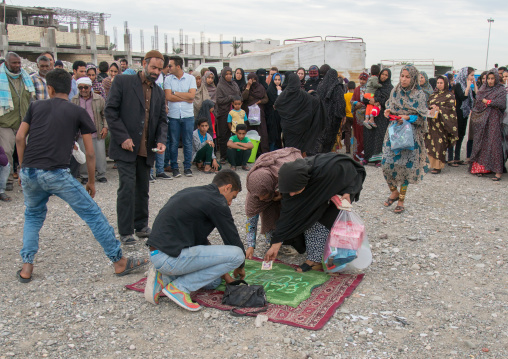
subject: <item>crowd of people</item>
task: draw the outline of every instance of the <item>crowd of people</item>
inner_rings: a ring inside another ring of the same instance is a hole
[[[252,258],[256,245],[258,223],[271,248],[263,255],[266,261],[274,260],[283,245],[290,245],[300,253],[307,253],[307,259],[297,270],[303,272],[320,268],[326,240],[339,211],[338,203],[358,201],[366,175],[364,166],[370,163],[381,168],[391,194],[383,204],[388,207],[397,202],[394,213],[404,213],[407,185],[419,183],[427,172],[437,175],[447,166],[456,167],[467,164],[470,172],[478,176],[493,175],[492,180],[501,180],[508,154],[508,69],[501,67],[486,71],[475,82],[475,69],[463,67],[456,76],[445,74],[432,79],[412,65],[402,67],[398,84],[392,85],[390,69],[375,65],[359,75],[358,85],[326,64],[283,74],[275,67],[247,73],[242,69],[223,68],[220,73],[212,67],[191,73],[184,71],[183,59],[153,50],[145,54],[140,72],[132,70],[126,60],[96,65],[80,61],[73,62],[71,74],[58,67],[53,54],[46,52],[37,57],[38,71],[30,75],[22,68],[20,56],[10,51],[0,67],[0,201],[12,201],[5,191],[12,191],[16,178],[22,187],[26,205],[21,256],[24,264],[17,274],[19,282],[28,283],[32,277],[34,258],[38,250],[39,234],[47,212],[46,203],[52,194],[68,203],[89,226],[119,275],[125,275],[149,263],[146,259],[123,257],[121,246],[137,244],[139,238],[147,238],[151,264],[144,298],[157,305],[161,292],[183,308],[194,311],[200,307],[190,299],[190,292],[202,288],[216,288],[222,280],[233,281],[228,271],[243,279],[245,258]],[[181,177],[178,159],[180,145],[183,153],[183,176],[193,177],[192,166],[204,173],[214,175],[210,185],[186,188],[170,198],[150,228],[148,208],[150,182]],[[115,161],[113,168],[118,171],[117,216],[119,239],[94,200],[96,182],[107,182],[107,157]],[[243,186],[236,170],[248,171],[246,182],[246,250],[240,238],[229,207]],[[390,129],[398,125],[408,126],[413,134],[411,146],[401,150],[393,149]],[[225,246],[210,246],[207,237],[214,228],[218,229]],[[461,160],[461,147],[469,124],[467,159]],[[256,131],[259,137],[258,147],[249,138],[248,131]],[[344,145],[346,154],[337,153]]]

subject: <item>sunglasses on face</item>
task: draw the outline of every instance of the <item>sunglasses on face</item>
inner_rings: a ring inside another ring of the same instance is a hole
[[[81,90],[87,90],[91,87],[87,86],[78,86],[78,89]]]

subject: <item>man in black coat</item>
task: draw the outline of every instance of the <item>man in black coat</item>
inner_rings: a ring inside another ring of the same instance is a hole
[[[155,50],[147,52],[143,61],[143,70],[136,75],[120,75],[115,78],[108,97],[105,112],[111,136],[109,151],[109,157],[116,160],[119,176],[119,188],[117,192],[117,206],[118,228],[121,242],[126,245],[134,244],[135,240],[133,236],[135,230],[137,237],[149,237],[151,230],[148,226],[149,172],[154,163],[155,153],[164,154],[167,135],[166,105],[164,92],[155,83],[162,69],[164,61],[162,54]]]

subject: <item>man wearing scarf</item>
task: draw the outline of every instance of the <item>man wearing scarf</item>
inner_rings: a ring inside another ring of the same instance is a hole
[[[104,114],[105,104],[104,98],[100,95],[93,92],[92,88],[93,84],[89,77],[82,77],[77,80],[77,86],[79,93],[71,99],[71,102],[85,109],[95,125],[97,131],[92,134],[92,142],[96,158],[95,167],[97,174],[97,181],[103,183],[108,182],[105,176],[107,161],[106,163],[105,140],[108,133],[108,129],[106,119]],[[87,163],[81,165],[80,171],[82,174],[82,184],[88,183]],[[85,149],[82,136],[80,134],[78,141],[82,151],[85,152]]]
[[[10,52],[6,55],[5,62],[0,67],[0,147],[3,147],[8,158],[11,168],[11,173],[7,182],[6,190],[13,190],[13,179],[12,175],[13,167],[13,154],[14,150],[16,133],[28,109],[29,104],[35,95],[35,91],[32,80],[26,71],[21,68],[21,59],[17,53]]]

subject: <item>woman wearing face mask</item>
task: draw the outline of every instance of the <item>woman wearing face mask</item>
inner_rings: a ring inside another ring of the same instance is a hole
[[[406,65],[401,70],[399,83],[392,91],[389,99],[386,103],[385,117],[395,115],[400,117],[397,123],[401,124],[405,120],[411,123],[414,141],[413,150],[408,149],[395,153],[391,148],[391,141],[386,130],[385,141],[383,148],[382,164],[383,174],[391,192],[384,204],[385,208],[390,206],[398,200],[394,213],[399,214],[405,211],[404,202],[408,185],[419,183],[423,179],[423,175],[428,172],[428,166],[427,153],[424,141],[424,135],[427,131],[427,119],[428,111],[425,93],[420,89],[419,82],[420,78],[418,70],[413,65]]]
[[[312,91],[316,91],[319,84],[321,80],[319,76],[319,68],[315,65],[313,65],[309,67],[309,71],[308,72],[309,78],[306,82],[304,87],[305,91],[309,92]]]
[[[274,107],[275,102],[282,91],[281,82],[281,76],[279,73],[275,73],[272,77],[272,81],[270,83],[268,87],[267,93],[268,97],[268,102],[265,106],[265,114],[267,121],[270,151],[273,151],[282,148],[281,133],[280,116],[278,112]]]
[[[470,169],[471,173],[476,174],[480,177],[491,172],[495,173],[494,181],[500,181],[504,170],[503,135],[503,118],[507,105],[506,89],[500,82],[498,70],[494,68],[488,72],[486,82],[479,91],[472,111],[471,118],[474,133],[473,148],[470,161]]]
[[[275,228],[275,224],[279,217],[282,197],[278,191],[278,174],[279,170],[284,163],[291,162],[302,158],[301,153],[298,149],[288,147],[261,155],[256,161],[254,165],[247,175],[246,183],[247,193],[245,204],[245,210],[247,218],[246,225],[246,241],[247,245],[246,258],[251,260],[256,244],[257,228],[259,217],[261,217],[261,234],[264,234],[268,243]]]
[[[437,79],[436,91],[430,96],[429,103],[429,107],[433,113],[437,113],[437,117],[428,117],[428,133],[425,139],[425,143],[427,150],[432,174],[439,174],[445,165],[447,150],[450,146],[451,148],[458,138],[457,123],[455,103],[455,96],[449,90],[447,77],[440,75]]]
[[[448,165],[454,167],[466,164],[460,159],[462,143],[466,133],[468,118],[474,103],[474,98],[473,91],[477,92],[476,88],[473,90],[471,87],[472,84],[476,84],[474,76],[474,69],[471,67],[464,67],[459,72],[457,76],[456,83],[453,87],[456,100],[456,107],[458,130],[458,139],[454,147],[450,147],[448,150]]]

